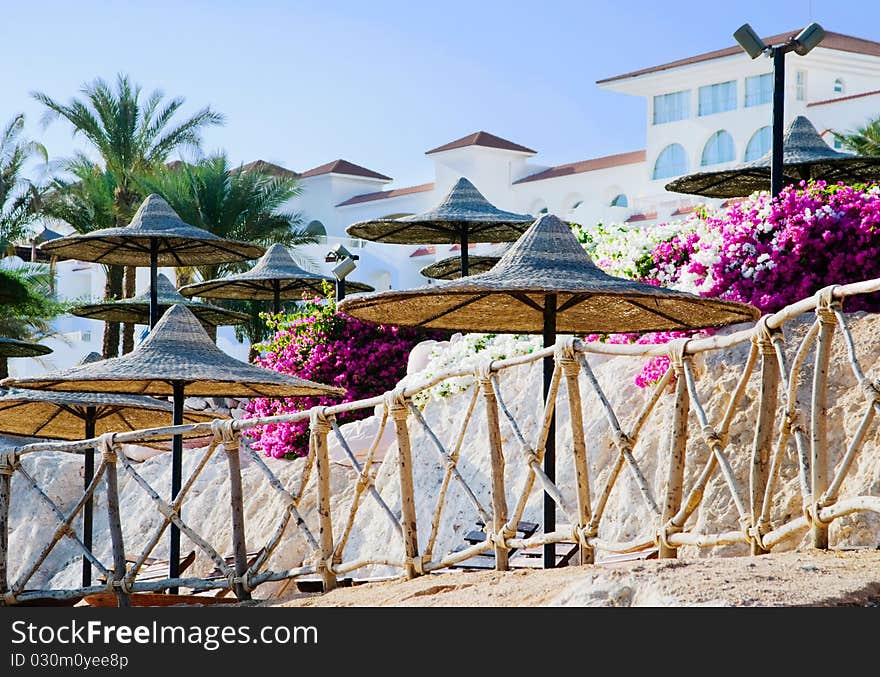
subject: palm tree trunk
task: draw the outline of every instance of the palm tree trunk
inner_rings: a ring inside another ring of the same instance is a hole
[[[105,359],[119,356],[120,327],[118,322],[111,322],[107,321],[105,325],[103,341],[103,356]],[[105,300],[120,299],[122,294],[123,272],[122,266],[107,266],[107,272],[105,286]]]
[[[134,296],[136,291],[136,267],[132,266],[125,266],[124,271],[124,298],[130,298]],[[128,323],[124,323],[122,330],[122,354],[130,353],[134,348],[134,324]]]

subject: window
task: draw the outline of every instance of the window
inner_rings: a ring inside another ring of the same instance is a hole
[[[735,157],[733,138],[726,130],[719,130],[711,136],[704,146],[701,158],[701,166],[713,165],[733,161]]]
[[[317,220],[313,220],[308,224],[306,228],[306,232],[312,235],[319,236],[326,236],[326,230],[324,226],[321,222]]]
[[[613,199],[610,204],[610,206],[615,207],[628,207],[628,197],[624,194],[617,194]]]
[[[659,179],[682,175],[687,172],[687,159],[685,149],[680,144],[674,143],[664,148],[658,156],[655,162],[653,173],[653,179]]]
[[[762,75],[745,77],[745,107],[751,107],[770,103],[772,99],[773,81],[773,75],[768,73]]]
[[[690,117],[690,89],[666,94],[654,96],[653,101],[653,123],[654,125],[686,119]]]
[[[837,78],[834,82],[834,93],[839,94],[845,94],[845,84],[843,78]]]
[[[744,160],[748,162],[760,158],[771,150],[772,131],[770,126],[765,126],[756,131],[749,140],[745,151]]]
[[[796,100],[801,101],[805,101],[807,92],[807,73],[803,70],[798,70],[796,73]]]
[[[728,81],[721,83],[700,87],[699,93],[698,116],[704,116],[736,109],[737,105],[736,96],[736,81]]]

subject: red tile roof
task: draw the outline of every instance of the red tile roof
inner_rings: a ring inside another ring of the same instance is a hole
[[[433,255],[436,253],[436,249],[434,245],[430,246],[424,246],[420,247],[413,252],[409,257],[416,257],[428,255]]]
[[[352,205],[370,201],[387,199],[399,196],[430,191],[434,189],[435,183],[426,183],[392,190],[373,192],[355,196],[344,201],[336,205],[338,207]]]
[[[639,76],[738,54],[745,54],[740,45],[735,46],[698,55],[612,77],[598,80],[597,84],[610,82]],[[827,31],[819,47],[880,57],[880,43],[833,32]],[[800,28],[792,31],[771,36],[763,39],[766,44],[774,45],[785,42],[789,37],[793,37],[799,33]]]
[[[299,175],[302,178],[333,173],[385,180],[389,182],[392,178],[344,160],[341,159],[313,168]]]
[[[646,150],[630,152],[606,156],[552,167],[517,180],[514,184],[543,180],[564,176],[642,162],[646,161]]]
[[[459,244],[454,244],[456,245],[451,246],[448,251],[453,252],[460,251],[461,249],[461,245]],[[476,247],[476,243],[469,243],[468,248],[469,246],[469,250],[474,248]]]
[[[819,106],[829,104],[855,99],[876,95],[880,94],[880,90],[873,90],[867,92],[835,98],[812,102],[807,104],[807,107]]]
[[[670,214],[674,216],[685,215],[693,212],[696,210],[696,206],[690,205],[692,206],[686,206],[680,207],[675,210]]]
[[[634,214],[627,218],[625,222],[629,223],[643,221],[652,220],[657,218],[657,212],[653,210],[653,212]]]
[[[262,160],[256,160],[240,166],[240,170],[244,172],[251,171],[256,171],[273,176],[282,177],[291,177],[295,178],[299,175],[294,171],[273,163]]]
[[[430,150],[426,151],[426,155],[448,150],[470,146],[473,145],[534,154],[538,152],[529,148],[512,142],[484,131],[479,131]]]
[[[731,206],[742,202],[748,198],[742,197],[734,197],[728,199],[721,203],[722,208]]]

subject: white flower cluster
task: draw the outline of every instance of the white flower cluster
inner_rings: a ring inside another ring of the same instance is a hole
[[[618,223],[600,224],[589,228],[578,225],[574,227],[574,232],[596,265],[609,274],[629,278],[639,278],[637,263],[651,252],[657,244],[672,237],[679,232],[681,224],[677,222],[654,225],[648,228]]]

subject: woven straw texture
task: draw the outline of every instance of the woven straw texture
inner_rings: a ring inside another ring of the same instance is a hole
[[[489,272],[407,290],[354,295],[340,302],[340,311],[359,318],[379,323],[421,326],[471,332],[540,333],[544,328],[544,308],[549,294],[556,294],[556,333],[592,333],[643,332],[715,327],[754,320],[760,316],[758,309],[742,303],[712,299],[608,275],[596,267],[566,224],[553,215],[545,215],[536,221]]]
[[[308,381],[236,360],[219,349],[211,340],[190,310],[181,305],[174,305],[166,312],[144,341],[130,353],[119,357],[48,373],[40,376],[17,379],[9,378],[0,381],[0,385],[51,390],[141,394],[146,395],[172,395],[172,382],[184,382],[187,396],[225,396],[234,397],[324,395],[345,394],[342,389]]]
[[[254,267],[245,272],[185,286],[178,291],[186,297],[197,296],[207,298],[255,300],[274,300],[275,282],[278,282],[279,299],[301,299],[303,294],[314,296],[323,295],[322,282],[335,283],[335,278],[314,273],[303,269],[296,264],[285,246],[276,243],[271,246]],[[369,285],[346,280],[346,290],[354,292],[365,292],[375,290]]]
[[[438,261],[421,269],[420,273],[425,277],[433,279],[441,279],[445,280],[461,278],[462,269],[462,261],[460,256],[453,256]],[[468,261],[469,273],[472,275],[483,273],[491,269],[500,260],[501,256],[469,256]]]
[[[151,239],[158,242],[158,265],[175,267],[205,265],[259,258],[264,252],[263,248],[253,244],[224,239],[214,234],[183,222],[167,202],[154,193],[145,199],[128,225],[124,227],[103,229],[59,238],[40,244],[41,251],[64,258],[115,265],[149,266]]]
[[[21,357],[30,357],[44,355],[53,352],[51,348],[40,344],[32,343],[16,339],[0,337],[0,357],[10,357],[14,358]]]
[[[468,179],[460,178],[440,204],[436,207],[424,213],[391,219],[380,219],[360,222],[351,225],[345,230],[349,235],[367,240],[399,244],[425,244],[456,243],[461,241],[461,232],[466,229],[470,242],[509,242],[518,239],[533,220],[532,216],[503,211],[492,205]]]
[[[166,275],[159,273],[157,277],[157,299],[161,315],[168,308],[177,304],[184,305],[190,309],[203,326],[220,326],[241,324],[250,321],[249,315],[232,311],[210,304],[189,299],[181,295]],[[73,308],[70,312],[75,315],[92,319],[116,322],[125,322],[139,324],[149,324],[150,295],[148,291],[129,299],[80,306]]]
[[[823,180],[830,184],[840,182],[848,183],[880,181],[880,157],[860,156],[839,152],[831,148],[821,137],[811,122],[805,116],[797,116],[786,131],[783,142],[783,185],[796,184],[803,180]],[[665,185],[669,191],[717,198],[744,197],[755,191],[770,190],[771,151],[756,160],[729,169],[707,172],[700,172],[678,178]]]

